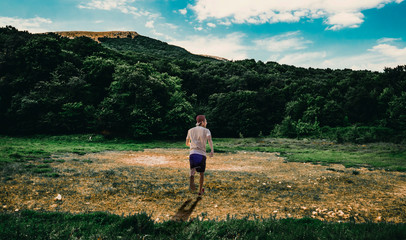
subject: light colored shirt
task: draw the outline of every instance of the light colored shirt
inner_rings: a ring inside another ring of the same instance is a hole
[[[189,129],[188,132],[186,139],[190,139],[191,140],[190,149],[190,154],[199,154],[205,156],[206,156],[206,144],[211,133],[209,129],[200,126],[196,126],[196,127]]]

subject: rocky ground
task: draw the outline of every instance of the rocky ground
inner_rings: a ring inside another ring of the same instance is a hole
[[[406,173],[382,171],[363,168],[346,168],[341,165],[330,165],[326,166],[303,163],[288,162],[274,153],[245,152],[231,153],[218,153],[212,158],[208,158],[205,185],[205,195],[200,198],[188,190],[189,178],[188,150],[178,149],[153,149],[140,152],[114,152],[90,153],[83,155],[72,154],[54,155],[50,164],[57,176],[53,177],[30,173],[18,174],[2,179],[0,187],[0,211],[12,212],[27,209],[42,211],[57,211],[79,213],[98,211],[104,211],[120,215],[127,215],[145,211],[157,221],[174,220],[186,220],[190,218],[213,219],[269,217],[280,218],[298,218],[309,217],[327,221],[383,222],[406,223]],[[39,165],[37,161],[31,165]]]

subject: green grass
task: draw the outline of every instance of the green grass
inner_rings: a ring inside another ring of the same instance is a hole
[[[223,152],[249,151],[272,152],[278,152],[289,161],[300,162],[309,162],[323,164],[340,163],[347,167],[365,167],[377,169],[384,169],[394,171],[406,171],[406,146],[401,144],[387,143],[373,143],[361,145],[355,144],[338,144],[333,142],[321,140],[305,140],[274,138],[249,138],[245,139],[215,139],[215,144],[216,148]]]
[[[74,153],[79,155],[83,155],[90,152],[113,151],[140,151],[149,148],[179,148],[184,146],[180,142],[160,141],[152,141],[144,142],[122,139],[105,140],[102,136],[84,135],[71,135],[67,136],[38,136],[20,137],[0,136],[0,169],[4,168],[9,163],[26,163],[30,161],[34,161],[46,163],[52,163],[54,160],[50,158],[52,154],[65,153]],[[85,162],[90,163],[90,161],[86,161]],[[41,171],[36,170],[37,173]]]
[[[82,135],[70,135],[68,136],[42,136],[18,137],[0,136],[0,162],[7,162],[24,161],[42,158],[49,158],[51,154],[68,152],[75,153],[79,155],[83,155],[89,152],[97,152],[111,150],[117,151],[132,150],[139,151],[148,148],[180,147],[181,146],[180,142],[158,141],[139,142],[137,141],[121,139],[106,140],[102,136]]]
[[[145,142],[122,139],[116,139],[108,140],[99,135],[95,135],[87,135],[50,136],[36,136],[20,137],[0,136],[0,177],[8,178],[16,173],[24,173],[37,174],[54,178],[60,176],[47,164],[55,161],[60,162],[65,161],[51,158],[52,154],[70,153],[74,153],[80,156],[89,153],[105,151],[139,151],[150,148],[176,148],[185,147],[184,143],[173,141],[151,141]],[[83,160],[84,163],[91,164],[93,160]]]
[[[187,222],[179,222],[169,221],[155,224],[147,214],[141,213],[125,217],[99,212],[83,214],[25,211],[14,213],[0,213],[0,239],[406,239],[406,224],[376,223],[338,223],[324,222],[312,219],[258,219],[252,220],[231,218],[225,221],[208,220],[204,221],[193,219]],[[90,152],[113,151],[139,151],[149,148],[186,148],[184,141],[148,141],[144,142],[121,139],[107,140],[100,136],[92,136],[92,141],[88,138],[92,135],[73,135],[69,136],[42,136],[18,137],[0,136],[0,177],[5,181],[13,179],[12,174],[17,172],[28,172],[34,174],[40,174],[51,179],[61,177],[58,173],[53,172],[50,163],[64,161],[52,156],[53,154],[68,153],[74,153],[81,155]],[[214,139],[215,152],[259,151],[266,152],[278,152],[289,161],[310,162],[321,164],[340,163],[346,166],[363,166],[400,171],[406,171],[406,147],[400,144],[378,143],[362,145],[352,144],[338,144],[321,140],[306,140],[267,138],[248,138],[246,139]],[[116,174],[113,170],[104,172],[107,177]],[[77,160],[89,164],[94,164],[91,159],[86,160]],[[151,186],[145,185],[146,190],[151,191]],[[355,169],[352,174],[358,174]]]
[[[363,145],[353,144],[338,144],[333,142],[320,140],[305,140],[274,138],[243,138],[239,139],[214,139],[215,152],[219,153],[224,152],[250,151],[271,152],[278,152],[289,161],[302,162],[310,162],[322,164],[339,163],[349,167],[365,167],[377,169],[383,169],[395,171],[406,171],[406,146],[401,144],[387,143],[372,143]],[[0,168],[6,163],[17,162],[25,163],[31,160],[40,160],[44,163],[49,163],[55,161],[49,158],[52,154],[69,152],[81,155],[91,152],[112,151],[139,151],[150,148],[186,148],[184,141],[138,141],[122,139],[106,140],[102,136],[82,135],[69,135],[67,136],[46,136],[16,137],[0,136]]]
[[[45,212],[23,211],[19,213],[0,213],[0,239],[17,239],[21,240],[28,239],[279,239],[283,240],[296,239],[355,239],[377,239],[382,240],[406,239],[406,224],[374,223],[357,224],[353,223],[332,223],[311,219],[288,219],[276,220],[272,218],[251,220],[230,218],[223,221],[210,220],[206,221],[200,221],[196,219],[186,222],[169,221],[161,223],[154,223],[146,213],[141,213],[125,217],[99,212],[84,214],[54,213]]]

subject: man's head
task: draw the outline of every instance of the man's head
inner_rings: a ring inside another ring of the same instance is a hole
[[[206,127],[207,123],[207,121],[204,115],[198,115],[196,118],[196,125],[199,126]]]

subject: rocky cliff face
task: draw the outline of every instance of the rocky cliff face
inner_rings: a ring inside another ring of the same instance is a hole
[[[101,32],[81,31],[64,31],[60,32],[54,32],[64,37],[67,37],[72,39],[76,37],[80,37],[83,36],[88,37],[94,40],[99,42],[98,38],[135,38],[133,37],[140,35],[136,32],[132,31],[115,31]]]

